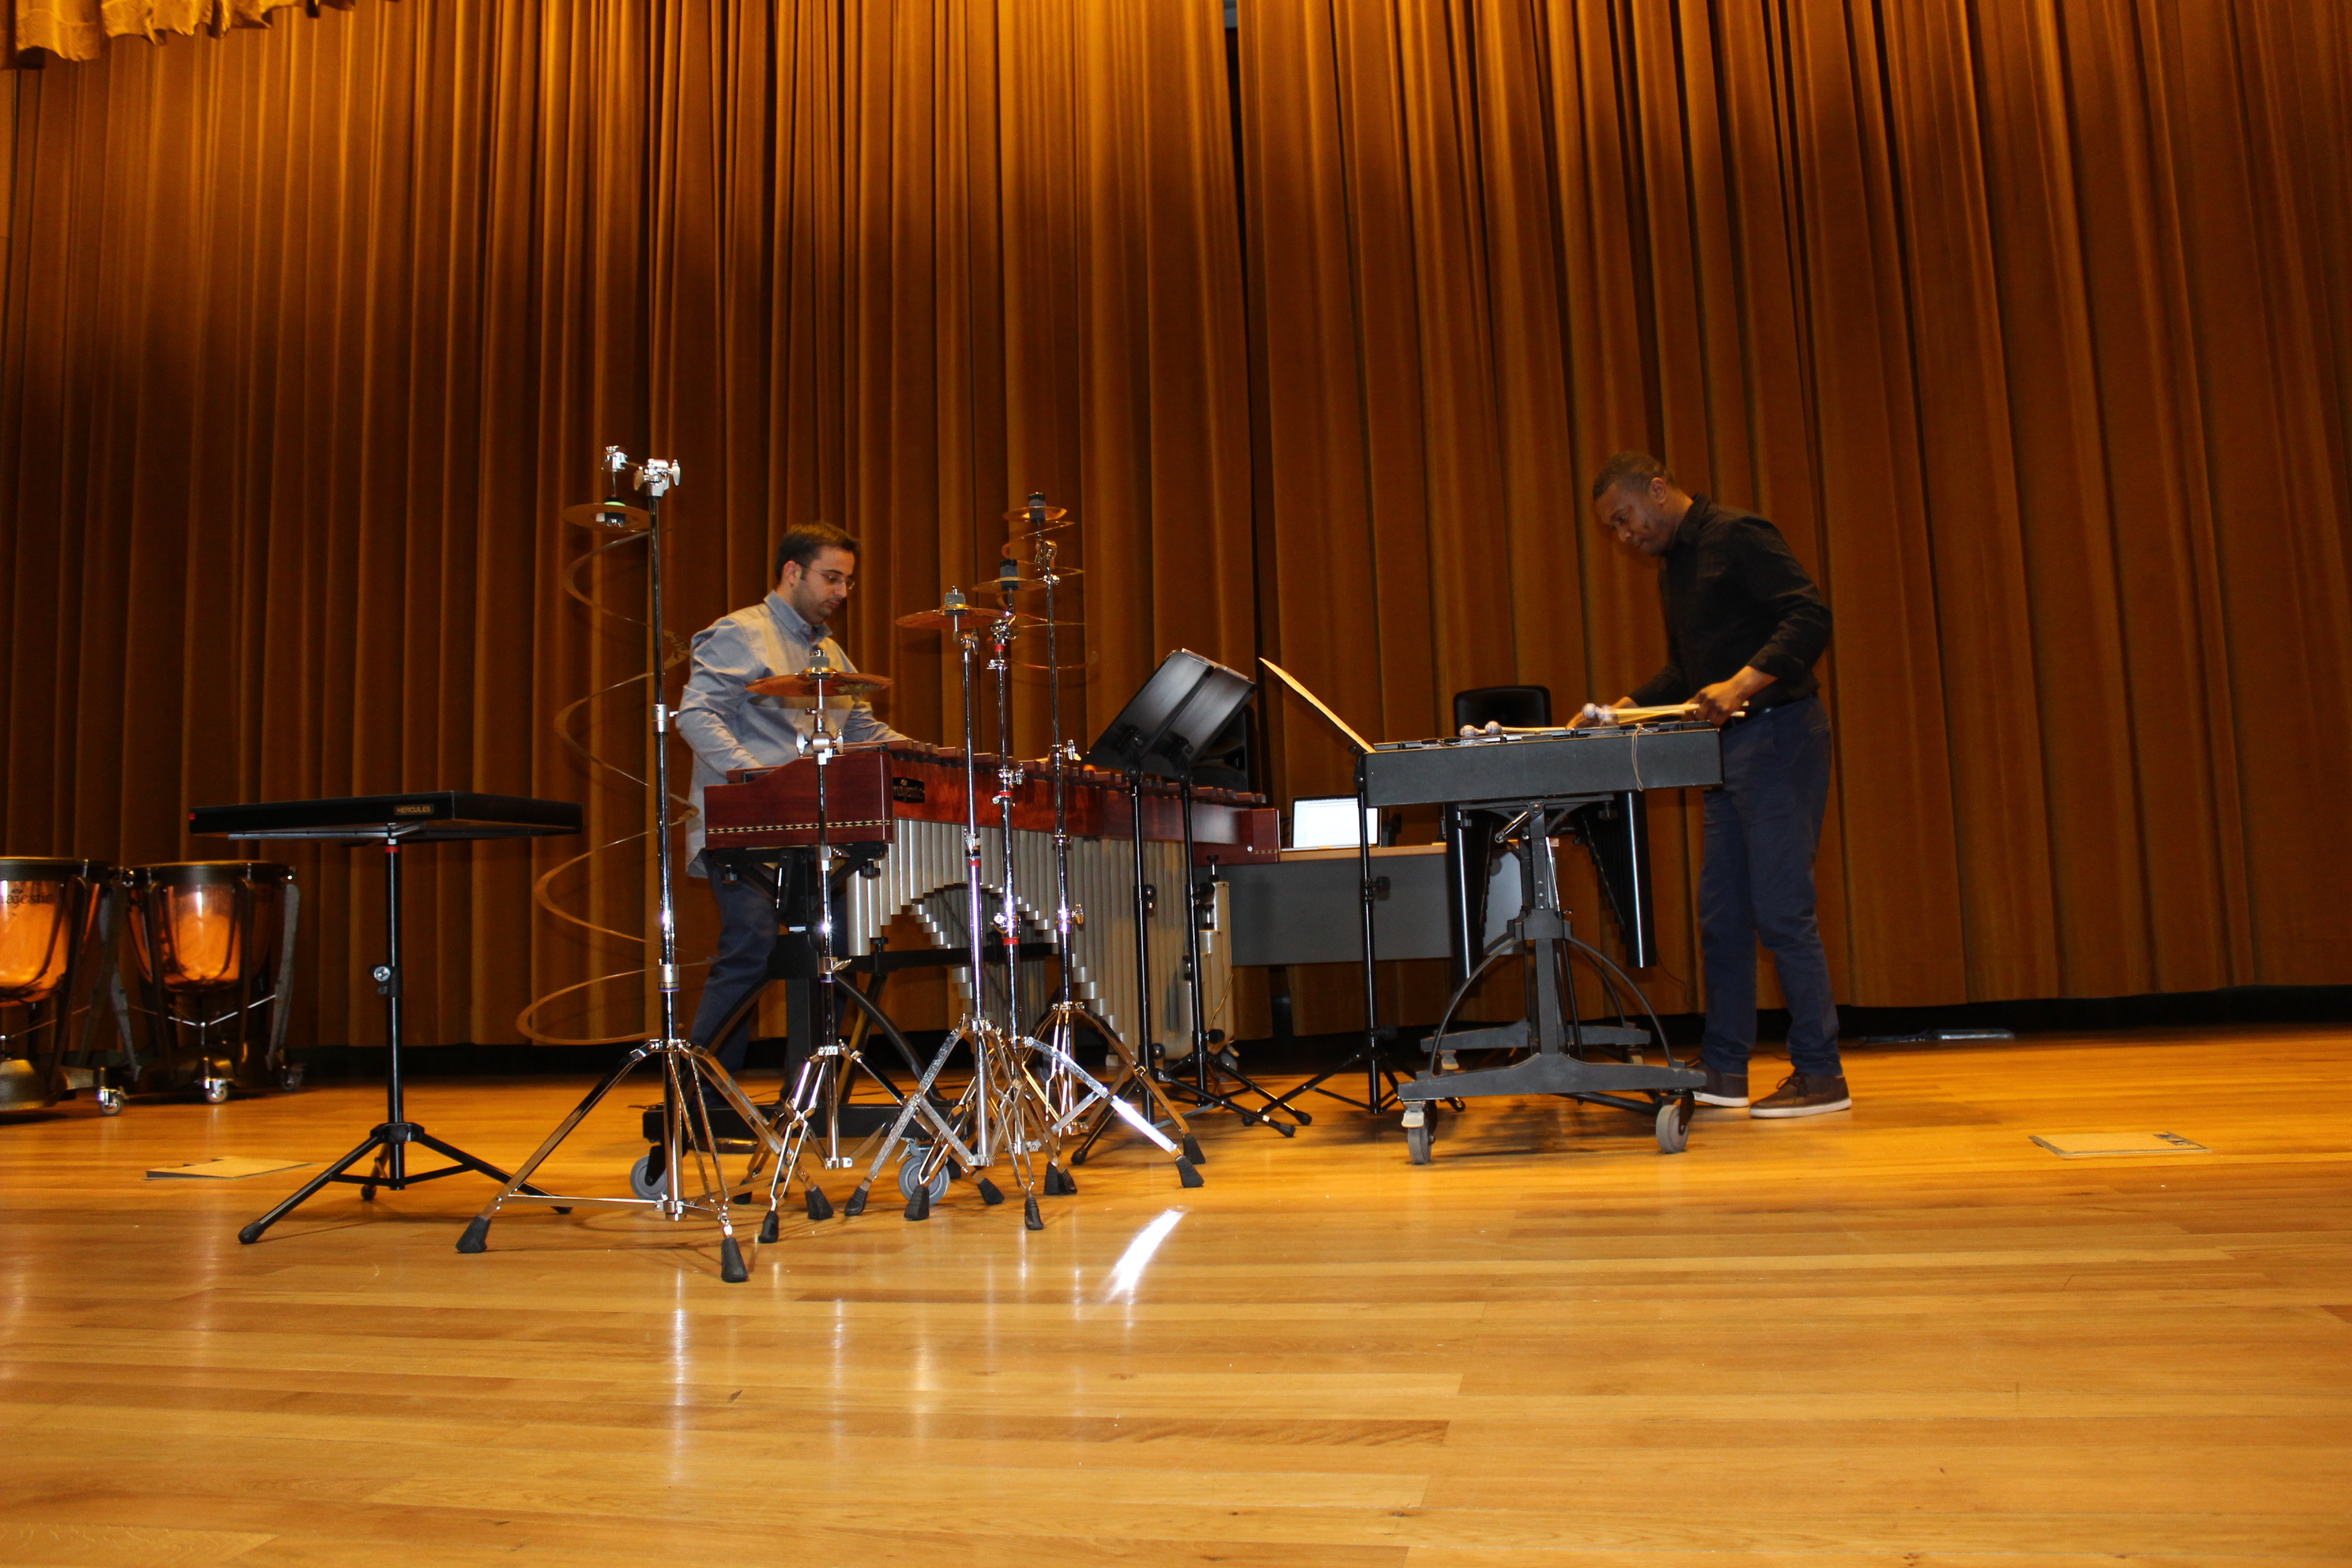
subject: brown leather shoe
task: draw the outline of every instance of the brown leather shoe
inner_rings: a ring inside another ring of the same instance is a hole
[[[1761,1119],[1781,1119],[1809,1116],[1851,1109],[1853,1100],[1843,1076],[1829,1077],[1791,1072],[1769,1096],[1751,1104],[1750,1116]]]

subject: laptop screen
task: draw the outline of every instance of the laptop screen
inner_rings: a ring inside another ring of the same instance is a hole
[[[1293,801],[1290,849],[1355,848],[1369,834],[1374,843],[1378,841],[1377,808],[1367,808],[1358,818],[1356,796],[1305,797]]]

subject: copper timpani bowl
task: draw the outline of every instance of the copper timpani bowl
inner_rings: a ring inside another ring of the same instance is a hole
[[[113,874],[109,863],[71,858],[0,857],[0,1004],[34,1004],[47,1001],[65,982],[79,943],[89,936],[98,910],[97,888]]]
[[[237,984],[249,978],[258,953],[263,962],[275,945],[293,868],[283,864],[236,861],[168,863],[132,868],[124,874],[131,903],[131,950],[141,975],[173,992],[194,992]]]

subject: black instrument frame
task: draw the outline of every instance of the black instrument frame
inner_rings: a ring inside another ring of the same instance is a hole
[[[510,1173],[435,1136],[405,1117],[400,1056],[403,1042],[402,851],[405,843],[565,835],[582,829],[584,810],[578,803],[446,791],[198,807],[188,812],[190,832],[247,840],[316,839],[379,845],[384,857],[385,959],[370,973],[385,1002],[388,1053],[385,1118],[356,1146],[275,1207],[239,1231],[240,1243],[254,1244],[280,1219],[334,1182],[360,1185],[362,1201],[371,1201],[379,1188],[394,1191],[472,1170],[506,1185]],[[455,1163],[416,1173],[407,1169],[406,1148],[413,1142]],[[349,1175],[349,1168],[372,1153],[376,1159],[367,1176]]]

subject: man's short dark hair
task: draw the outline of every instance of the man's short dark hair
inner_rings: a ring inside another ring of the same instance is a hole
[[[787,563],[800,564],[805,571],[823,550],[829,548],[838,549],[854,555],[860,552],[856,539],[840,528],[820,521],[796,525],[782,534],[776,550],[771,581],[780,581],[782,570]]]
[[[1598,501],[1612,488],[1622,485],[1636,490],[1645,488],[1653,479],[1664,479],[1670,485],[1675,482],[1673,474],[1661,459],[1645,452],[1628,450],[1615,453],[1605,461],[1592,485],[1591,499]]]

